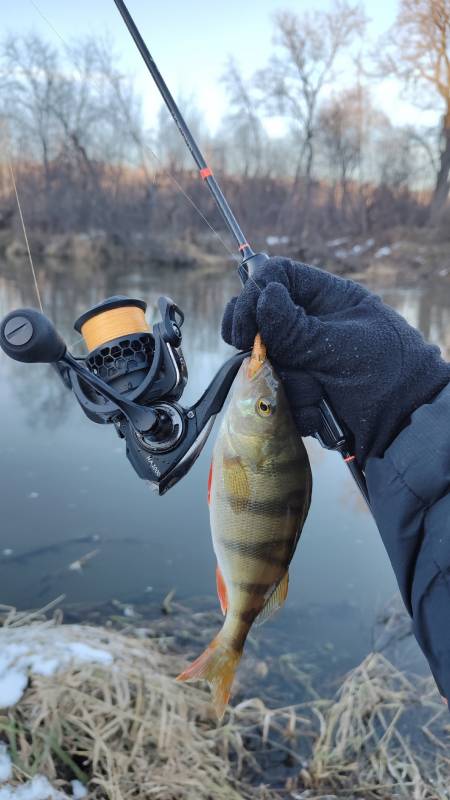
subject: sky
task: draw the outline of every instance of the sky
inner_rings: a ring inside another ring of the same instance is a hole
[[[216,130],[220,120],[227,110],[227,97],[220,81],[229,55],[235,57],[245,76],[250,77],[257,68],[264,66],[273,51],[273,15],[277,10],[286,9],[300,13],[328,8],[327,0],[231,0],[224,2],[211,0],[127,0],[129,9],[174,97],[193,95],[212,132]],[[157,92],[112,0],[13,0],[0,0],[2,33],[24,33],[34,30],[56,44],[89,34],[109,35],[120,55],[120,64],[124,70],[133,74],[137,92],[144,98],[144,118],[149,127],[154,123],[160,100]],[[429,125],[437,120],[437,113],[419,111],[400,96],[400,89],[393,80],[375,87],[374,98],[396,124],[411,123]],[[395,19],[397,3],[390,0],[366,0],[364,6],[370,21],[369,32],[374,38],[387,29]],[[272,133],[277,132],[275,120]]]

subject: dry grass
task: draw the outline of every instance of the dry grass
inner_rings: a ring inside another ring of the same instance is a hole
[[[347,677],[335,699],[317,699],[295,706],[270,711],[260,699],[245,700],[231,709],[220,727],[212,718],[208,691],[194,686],[177,684],[172,677],[180,670],[180,658],[161,650],[157,642],[105,628],[65,625],[10,614],[0,634],[5,643],[19,625],[31,625],[38,640],[52,634],[107,650],[113,655],[113,666],[75,665],[49,678],[33,675],[21,702],[0,717],[0,736],[7,741],[15,763],[14,780],[19,783],[37,773],[46,775],[54,785],[67,789],[67,781],[75,777],[88,782],[90,798],[117,800],[241,800],[303,797],[318,798],[331,795],[341,798],[439,800],[449,797],[450,778],[449,733],[446,711],[430,680],[409,679],[381,655],[370,655]],[[278,769],[278,794],[265,786],[261,766],[266,765],[265,781],[271,779],[270,754],[287,764],[281,777]],[[408,734],[417,732],[417,742],[412,746]],[[408,719],[414,711],[414,726]]]
[[[256,725],[263,718],[263,737],[266,742],[275,734],[291,742],[290,751],[294,757],[307,736],[311,743],[310,755],[300,766],[298,777],[288,779],[286,786],[293,798],[299,797],[299,791],[307,788],[309,800],[331,795],[341,798],[362,798],[366,800],[388,800],[407,797],[411,800],[444,800],[450,797],[450,727],[446,710],[431,678],[408,677],[380,654],[371,654],[348,675],[334,700],[317,700],[294,707],[272,711],[265,709],[259,700],[241,705],[244,714],[240,720],[238,707],[234,713],[236,724],[245,724],[253,710]]]
[[[113,666],[102,666],[92,663],[72,667],[49,678],[33,674],[29,687],[20,702],[0,718],[0,732],[8,742],[15,765],[15,777],[19,782],[37,773],[44,774],[57,786],[64,786],[61,779],[76,777],[84,781],[89,778],[90,797],[123,800],[130,798],[154,798],[158,800],[239,800],[257,797],[267,800],[273,796],[264,789],[249,789],[242,776],[253,757],[244,749],[239,731],[231,725],[220,727],[212,720],[208,691],[177,685],[172,676],[180,670],[180,659],[160,652],[154,644],[104,628],[58,625],[58,635],[70,641],[81,641],[93,647],[108,650],[113,656]],[[36,638],[41,641],[54,630],[51,622],[33,622]],[[4,627],[0,634],[8,642],[8,627]]]

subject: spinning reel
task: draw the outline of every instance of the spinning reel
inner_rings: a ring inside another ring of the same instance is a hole
[[[159,297],[160,321],[151,329],[145,317],[146,302],[122,296],[109,298],[90,309],[76,321],[74,327],[82,335],[89,352],[85,359],[73,356],[49,319],[35,309],[19,309],[7,315],[0,325],[0,344],[6,354],[17,361],[51,363],[66,386],[72,390],[87,417],[98,424],[112,424],[121,438],[125,439],[127,457],[138,475],[149,482],[162,494],[186,474],[202,450],[217,414],[221,410],[237,371],[248,353],[240,352],[225,362],[201,397],[192,407],[186,408],[178,404],[189,377],[181,347],[184,316],[180,308],[168,297]]]

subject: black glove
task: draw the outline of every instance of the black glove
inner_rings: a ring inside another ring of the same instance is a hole
[[[281,258],[270,258],[247,282],[240,296],[231,300],[226,307],[222,324],[223,339],[239,349],[251,348],[256,332],[260,332],[271,360],[283,383],[301,436],[311,435],[320,429],[320,417],[317,404],[324,394],[328,397],[334,410],[353,438],[354,454],[362,467],[369,456],[381,455],[414,410],[437,394],[450,381],[450,366],[441,358],[439,348],[425,342],[421,334],[378,297],[357,283],[334,276],[322,270]]]

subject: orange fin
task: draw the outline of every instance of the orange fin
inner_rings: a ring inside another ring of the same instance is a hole
[[[228,607],[228,601],[227,590],[225,582],[219,566],[217,564],[216,571],[216,576],[217,592],[220,603],[222,614],[225,615]]]
[[[255,624],[260,625],[268,619],[282,607],[287,597],[289,582],[289,574],[287,570],[285,574],[281,579],[269,596],[263,608],[255,620]]]
[[[238,652],[226,645],[221,643],[219,634],[199,657],[183,672],[175,679],[179,681],[186,681],[192,679],[206,679],[211,686],[213,703],[218,719],[222,719],[230,696],[231,688],[237,666],[241,657],[242,651]]]
[[[213,473],[213,462],[211,461],[208,478],[207,499],[208,505],[210,505],[211,499],[211,492]]]

